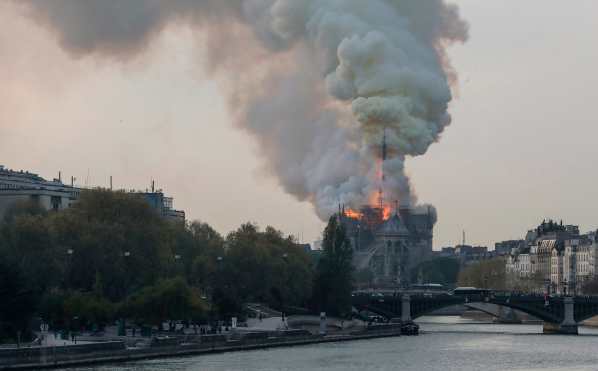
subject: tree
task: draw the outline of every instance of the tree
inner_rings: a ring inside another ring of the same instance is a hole
[[[323,253],[317,267],[316,277],[314,287],[314,295],[313,302],[317,311],[324,311],[331,315],[341,316],[350,313],[351,305],[351,295],[353,288],[352,248],[349,240],[346,235],[345,229],[336,216],[332,216],[329,220],[324,232],[323,241]]]
[[[0,261],[0,341],[7,338],[16,339],[19,337],[29,338],[29,324],[37,304],[37,294],[30,281],[22,272],[17,265],[12,264],[6,259],[3,256]]]
[[[64,322],[73,330],[78,330],[80,326],[91,328],[93,327],[102,328],[107,324],[115,319],[116,305],[107,300],[103,297],[90,293],[84,293],[75,291],[68,294],[64,297],[63,308]]]
[[[51,232],[51,226],[46,213],[27,203],[18,203],[7,213],[4,224],[0,228],[0,237],[2,248],[2,254],[30,281],[32,286],[41,292],[57,284],[60,279],[60,270],[61,266]]]
[[[449,257],[441,257],[422,262],[412,269],[411,274],[411,281],[414,282],[423,281],[420,283],[435,283],[452,286],[457,282],[457,280],[460,268],[460,264],[457,259]]]
[[[460,271],[458,277],[458,284],[461,286],[471,286],[479,288],[487,288],[499,290],[504,290],[506,286],[506,279],[505,262],[503,258],[495,258],[493,259],[480,261],[470,265]]]
[[[227,236],[225,253],[221,261],[216,263],[212,279],[213,295],[217,308],[222,315],[229,316],[240,312],[243,302],[260,302],[283,311],[289,306],[306,306],[311,294],[311,284],[313,280],[313,275],[310,258],[303,248],[298,245],[292,237],[285,237],[280,231],[268,226],[262,233],[256,224],[247,223]]]
[[[188,274],[190,283],[205,290],[210,286],[211,280],[216,272],[218,257],[222,257],[225,255],[224,248],[224,240],[222,236],[206,223],[194,222],[189,225],[186,235],[190,237],[191,246],[181,249],[184,261],[189,263]]]
[[[528,292],[544,292],[546,289],[545,284],[544,277],[541,272],[536,272],[527,277],[520,277],[512,273],[508,274],[506,278],[506,284],[505,288],[509,290]]]
[[[153,284],[157,278],[165,275],[171,265],[175,241],[174,234],[169,224],[158,215],[139,195],[122,192],[114,192],[107,190],[82,191],[80,199],[71,209],[49,215],[51,237],[63,261],[65,274],[64,287],[72,290],[93,291],[98,273],[102,279],[103,293],[112,301],[120,301],[137,288]]]
[[[154,285],[146,287],[130,297],[123,307],[123,311],[129,318],[133,318],[139,323],[145,323],[155,325],[160,327],[165,320],[184,320],[195,319],[205,317],[206,307],[205,303],[201,300],[199,294],[188,285],[182,277],[160,280]]]
[[[22,320],[10,320],[16,325],[5,331],[14,333],[17,327],[26,328],[26,322],[36,315],[41,317],[55,328],[75,326],[73,318],[81,325],[101,325],[116,318],[128,317],[156,323],[165,318],[187,319],[206,318],[206,303],[199,298],[214,300],[210,308],[223,316],[242,315],[244,303],[258,301],[280,310],[290,306],[305,307],[311,297],[313,281],[313,267],[309,255],[294,239],[271,227],[262,230],[248,222],[224,238],[207,224],[199,222],[187,224],[173,223],[163,218],[138,194],[97,189],[83,191],[78,202],[65,211],[47,212],[33,202],[19,203],[0,220],[0,266],[10,268],[0,271],[0,305],[4,308],[25,308],[16,313]],[[4,324],[11,314],[5,310],[0,319]]]

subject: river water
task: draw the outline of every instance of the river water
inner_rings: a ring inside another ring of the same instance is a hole
[[[543,335],[541,325],[502,325],[469,321],[454,317],[424,317],[419,321],[422,334],[415,337],[400,337],[337,343],[332,343],[252,351],[144,361],[125,364],[77,368],[69,370],[90,371],[234,371],[283,370],[287,371],[328,370],[332,371],[433,370],[481,370],[485,371],[504,370],[598,370],[598,329],[580,328],[579,336]]]

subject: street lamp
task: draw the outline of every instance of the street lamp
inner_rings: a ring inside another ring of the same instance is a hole
[[[130,266],[130,262],[131,252],[127,250],[122,253],[122,255],[124,259],[124,264],[125,270],[124,274],[125,282],[125,295],[129,296],[129,287],[131,284]]]
[[[220,286],[220,275],[221,265],[223,260],[223,256],[217,256],[216,259],[217,266],[217,270],[215,273],[215,280],[211,291],[210,312],[210,327],[214,326],[214,305],[215,297],[214,293],[218,289],[222,291],[223,289],[224,288],[218,286]],[[224,294],[221,291],[220,295]],[[214,327],[215,330],[218,327]]]
[[[72,248],[68,248],[66,251],[65,266],[65,271],[64,284],[67,289],[72,273],[72,257],[74,253],[74,251]]]
[[[284,307],[285,306],[284,299],[284,289],[280,292],[281,304],[281,312],[283,325],[286,327]],[[288,253],[284,252],[286,253],[283,253],[282,257],[285,263],[285,274],[288,270]],[[285,283],[284,283],[288,288],[288,278],[286,274],[284,275],[285,279]]]

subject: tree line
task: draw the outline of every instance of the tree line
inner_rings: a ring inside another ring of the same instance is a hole
[[[17,203],[0,222],[0,339],[15,339],[17,333],[27,334],[34,319],[39,318],[54,328],[100,328],[122,317],[140,324],[159,326],[166,320],[182,320],[200,323],[237,316],[244,317],[244,303],[260,302],[279,310],[327,311],[337,315],[350,313],[350,295],[352,287],[351,249],[342,227],[332,217],[324,235],[324,247],[318,263],[294,238],[271,227],[261,230],[256,224],[246,223],[225,237],[203,222],[175,223],[161,218],[142,197],[135,194],[98,189],[83,192],[79,200],[68,210],[49,213],[33,202]]]

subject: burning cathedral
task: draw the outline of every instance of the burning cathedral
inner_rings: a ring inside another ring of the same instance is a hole
[[[370,278],[367,284],[379,287],[392,288],[407,287],[410,283],[411,272],[418,264],[432,256],[433,229],[435,222],[435,214],[430,207],[423,209],[413,209],[408,205],[400,205],[396,200],[394,207],[385,202],[382,187],[378,192],[378,206],[365,205],[358,211],[347,209],[343,206],[339,209],[340,221],[344,225],[353,249],[353,264],[357,272],[363,271],[367,272]],[[382,161],[386,161],[386,136],[384,135],[382,145]],[[384,172],[381,176],[384,183]]]
[[[458,7],[443,0],[432,1],[372,0],[367,1],[239,0],[125,2],[127,7],[111,1],[23,1],[38,21],[55,32],[61,47],[72,55],[123,61],[140,55],[169,27],[187,26],[205,37],[207,76],[213,75],[227,97],[235,125],[253,137],[266,171],[275,175],[281,188],[299,200],[311,202],[317,215],[323,222],[335,213],[339,202],[349,205],[354,209],[338,210],[353,243],[356,269],[371,271],[376,286],[406,286],[409,282],[410,269],[431,254],[435,209],[420,206],[412,192],[405,169],[405,159],[424,155],[452,121],[447,106],[452,99],[451,84],[456,83],[457,77],[448,57],[447,46],[468,40],[468,24],[459,15]],[[384,135],[385,140],[381,157],[379,141]],[[130,27],[129,20],[136,20],[141,27]]]
[[[432,212],[428,210],[424,212],[416,211],[408,207],[398,207],[391,211],[388,206],[379,207],[365,206],[358,212],[342,209],[340,219],[345,227],[353,248],[353,264],[357,271],[369,270],[371,274],[371,283],[378,287],[407,287],[410,283],[411,270],[421,262],[430,258],[432,254],[432,246],[434,219]]]

